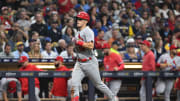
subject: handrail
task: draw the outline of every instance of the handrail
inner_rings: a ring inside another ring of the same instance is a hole
[[[120,78],[124,77],[128,78],[133,77],[145,77],[146,79],[146,92],[147,96],[146,96],[147,101],[152,101],[152,78],[155,77],[167,77],[165,78],[174,77],[180,77],[180,72],[176,71],[163,71],[165,72],[159,71],[126,71],[117,71],[119,72],[111,71],[101,71],[101,76],[104,77],[122,77]],[[34,85],[35,83],[34,78],[37,77],[56,77],[69,77],[71,76],[71,72],[53,71],[43,71],[39,72],[35,71],[0,71],[0,77],[28,77],[29,81],[29,101],[34,101],[35,99],[34,91],[35,85]],[[89,101],[94,101],[94,95],[95,91],[93,86],[91,82],[89,80],[88,84],[89,88],[88,94],[90,95],[88,97]]]

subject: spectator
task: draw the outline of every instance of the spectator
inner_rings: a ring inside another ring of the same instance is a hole
[[[52,42],[58,42],[58,40],[62,38],[61,30],[58,28],[58,21],[51,21],[51,30],[50,28],[47,34],[47,36],[51,38],[52,40]]]
[[[165,23],[163,29],[162,29],[158,32],[161,34],[162,40],[166,41],[164,42],[169,42],[171,40],[168,40],[172,38],[172,31],[170,30],[168,26],[170,25],[167,23]]]
[[[1,8],[2,14],[0,17],[0,22],[4,25],[5,29],[6,31],[7,29],[7,31],[11,29],[13,22],[13,18],[12,20],[13,17],[9,15],[8,8],[7,6],[4,6]]]
[[[42,58],[42,56],[40,50],[40,44],[36,42],[36,43],[33,44],[32,49],[28,54],[29,56],[29,58],[39,58],[37,59]]]
[[[179,57],[176,56],[177,52],[176,50],[176,46],[172,45],[170,47],[170,52],[168,53],[164,53],[166,54],[161,55],[157,62],[157,66],[160,67],[161,70],[164,71],[173,71],[177,69],[176,66],[177,62],[176,64],[177,61],[175,60]],[[174,79],[170,78],[164,78],[166,79],[158,78],[157,82],[156,83],[156,91],[157,95],[162,94],[160,93],[164,93],[164,97],[166,101],[170,101],[170,94],[172,89],[174,85]]]
[[[127,40],[126,45],[126,49],[127,49],[125,54],[124,52],[124,59],[129,59],[127,60],[132,59],[141,59],[140,55],[137,51],[135,46],[135,42],[133,38],[131,38]]]
[[[102,30],[102,22],[100,20],[96,20],[95,25],[94,27],[93,25],[93,30],[95,37],[98,35],[98,30]]]
[[[150,44],[147,40],[143,40],[145,41],[141,42],[140,46],[141,50],[146,54],[143,56],[142,71],[155,71],[155,58],[153,53],[150,49]],[[140,93],[139,91],[140,95],[140,101],[146,101],[146,88],[145,84],[146,80],[145,78],[142,78],[140,84],[141,84]]]
[[[161,13],[163,18],[168,19],[168,14],[167,14],[169,10],[168,5],[165,3],[164,3],[161,10],[160,9],[160,13]]]
[[[74,7],[74,6],[77,2],[77,0],[58,0],[59,12],[60,14],[64,14],[69,12],[70,9]]]
[[[27,15],[27,11],[26,10],[22,10],[21,12],[20,10],[20,18],[17,22],[21,28],[22,28],[24,32],[28,34],[28,32],[30,29],[31,24],[29,20],[29,16]]]
[[[106,46],[105,46],[103,51],[104,51],[105,56],[104,57],[104,65],[105,71],[120,71],[124,70],[124,63],[120,55],[117,54],[113,52],[111,52],[109,48],[111,47],[108,45]],[[116,97],[116,100],[114,101],[118,101],[118,99],[117,95],[120,89],[122,82],[122,80],[115,78],[117,79],[111,78],[105,78],[106,80],[106,82],[108,82],[109,87],[112,92]]]
[[[135,20],[133,28],[133,32],[135,33],[136,36],[139,32],[140,33],[141,28],[141,24],[142,24],[140,20]]]
[[[121,37],[117,39],[118,44],[119,42],[118,50],[120,53],[126,51],[126,46],[124,41],[125,41],[123,37]]]
[[[35,17],[36,23],[32,24],[30,28],[30,31],[35,31],[39,33],[40,37],[41,38],[45,38],[43,37],[47,36],[47,25],[43,23],[43,17],[41,13],[39,12],[38,11],[35,15]],[[31,35],[30,34],[30,36],[31,36]]]
[[[157,63],[157,61],[162,54],[165,53],[165,49],[163,47],[163,43],[162,39],[156,39],[155,42],[155,47],[153,51],[153,52],[155,56],[156,61]]]
[[[20,58],[21,56],[25,56],[29,58],[28,54],[25,52],[24,51],[24,43],[20,41],[21,42],[17,42],[16,45],[17,50],[13,52],[14,58]]]
[[[4,51],[3,48],[4,50],[5,43],[9,42],[8,41],[8,37],[7,39],[6,34],[4,30],[4,25],[0,24],[0,51]]]
[[[24,51],[27,53],[31,51],[32,50],[34,43],[38,40],[30,39],[29,40],[29,46],[27,47],[25,47]]]
[[[113,53],[120,54],[118,50],[118,49],[120,45],[121,44],[117,41],[114,41],[111,46],[110,51]]]
[[[14,56],[12,52],[11,51],[11,46],[7,43],[6,42],[4,49],[4,51],[0,53],[0,58],[13,58]]]
[[[22,101],[22,98],[21,85],[18,79],[14,78],[2,78],[1,81],[1,85],[0,83],[1,86],[2,94],[4,101],[9,101],[8,98],[12,98],[15,96],[13,95],[16,91],[17,93],[18,101]]]
[[[119,34],[118,30],[113,30],[112,33],[112,37],[108,40],[108,44],[111,46],[113,42],[117,40],[119,38]]]
[[[97,12],[97,8],[98,7],[95,6],[91,7],[89,11],[88,10],[90,17],[90,23],[89,21],[90,27],[95,28],[93,27],[97,24],[95,24],[97,21],[97,14],[96,10]]]
[[[104,45],[105,43],[106,45],[107,41],[103,39],[104,35],[104,31],[102,30],[98,30],[98,34],[95,38],[95,48],[98,49],[102,49],[102,48]]]
[[[127,14],[123,14],[122,17],[122,19],[119,23],[120,32],[124,38],[127,36],[129,36],[128,29],[129,29],[128,16]]]
[[[40,48],[42,52],[43,48],[42,50],[42,42],[39,36],[39,33],[35,31],[33,31],[32,34],[32,38],[30,39],[34,40],[38,41],[36,42],[40,44]]]
[[[61,52],[60,55],[62,57],[65,59],[73,59],[73,57],[76,57],[76,53],[74,51],[74,47],[72,43],[70,43],[67,45],[67,49],[66,50]]]
[[[70,17],[71,18],[68,18],[66,22],[64,27],[62,29],[62,35],[64,35],[66,30],[68,26],[72,27],[76,35],[77,31],[74,27],[74,19]]]
[[[28,34],[23,31],[20,27],[18,23],[14,23],[11,30],[8,31],[9,38],[8,36],[8,38],[14,42],[16,42],[20,41],[25,42],[29,39]]]
[[[28,58],[25,56],[21,56],[19,62],[20,66],[21,64],[19,71],[44,71],[38,68],[34,65],[33,64],[29,64]],[[19,78],[20,82],[21,82],[22,92],[24,96],[24,98],[28,98],[28,89],[29,85],[28,87],[29,82],[28,84],[28,78]],[[38,78],[35,78],[35,97],[36,101],[40,101],[39,94],[39,82]]]
[[[53,86],[51,90],[51,92],[49,92],[49,97],[52,98],[50,97],[55,98],[61,98],[62,101],[66,101],[68,93],[67,90],[68,86],[67,88],[67,82],[68,78],[54,78],[53,82]],[[56,68],[56,71],[69,71],[69,69],[65,66],[63,64],[63,57],[59,56],[57,56],[55,60],[54,64]]]
[[[67,44],[71,43],[73,38],[75,37],[75,33],[73,29],[73,27],[68,26],[66,29],[65,33],[62,37],[62,39],[64,39],[65,40]]]
[[[43,59],[44,58],[48,59],[57,58],[55,57],[59,55],[55,52],[53,50],[52,52],[52,48],[51,44],[52,46],[51,42],[46,42],[45,46],[45,50],[41,53]]]
[[[63,51],[65,51],[67,46],[67,44],[65,40],[64,39],[60,39],[58,42],[58,47],[55,48],[55,51],[59,54]]]
[[[175,28],[175,18],[174,14],[170,14],[172,15],[169,15],[168,20],[169,28],[172,32]]]

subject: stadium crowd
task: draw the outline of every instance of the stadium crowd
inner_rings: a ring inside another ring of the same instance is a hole
[[[141,44],[147,45],[153,53],[155,57],[155,62],[157,62],[157,67],[172,67],[178,70],[179,64],[171,63],[164,61],[162,55],[166,53],[170,53],[171,50],[176,49],[177,53],[180,52],[179,47],[180,48],[180,0],[0,0],[0,7],[1,10],[0,15],[0,58],[20,58],[21,56],[25,56],[29,58],[56,59],[57,56],[64,58],[72,59],[72,57],[76,56],[76,52],[74,49],[74,44],[72,40],[78,32],[76,25],[76,16],[79,11],[84,11],[88,13],[90,17],[90,20],[88,24],[94,33],[95,39],[94,46],[95,44],[94,52],[96,57],[103,60],[104,55],[102,50],[109,47],[111,52],[119,54],[122,59],[142,59],[146,55],[144,51],[140,48]],[[177,78],[176,88],[180,90],[180,80]],[[162,66],[161,61],[166,62],[166,66]],[[169,93],[165,94],[168,100]],[[176,93],[180,96],[180,92]],[[178,53],[176,56],[179,57]],[[142,40],[146,40],[145,42]]]

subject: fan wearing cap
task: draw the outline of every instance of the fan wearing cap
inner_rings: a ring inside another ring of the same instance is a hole
[[[75,48],[77,56],[77,60],[72,73],[72,90],[71,88],[72,95],[71,93],[72,97],[71,100],[74,101],[79,101],[79,87],[81,83],[81,80],[86,76],[93,82],[94,86],[105,94],[106,94],[109,100],[110,101],[114,101],[114,96],[110,89],[101,81],[99,70],[98,62],[94,54],[93,47],[94,49],[94,33],[90,27],[88,26],[87,25],[90,19],[88,14],[86,12],[82,11],[77,14],[77,21],[78,33],[72,41],[75,43]]]
[[[1,81],[0,88],[1,86],[2,94],[4,101],[9,101],[8,98],[13,98],[14,93],[17,92],[18,100],[18,101],[22,101],[22,97],[21,94],[22,96],[21,89],[21,85],[19,81],[17,80],[19,79],[13,78],[2,78]]]
[[[68,78],[54,78],[53,82],[53,86],[51,90],[51,92],[49,92],[49,97],[52,98],[50,97],[55,98],[59,98],[64,99],[61,101],[66,101],[67,97],[67,82]],[[57,56],[55,60],[54,64],[56,68],[56,71],[68,71],[71,69],[69,69],[65,66],[63,64],[63,57],[59,56]]]
[[[178,63],[177,61],[178,57],[177,55],[176,57],[177,52],[176,49],[178,48],[174,45],[171,45],[170,48],[170,52],[162,54],[159,58],[157,62],[157,66],[160,67],[160,70],[165,71],[173,71],[178,69],[176,68]],[[164,95],[165,101],[170,101],[170,94],[172,89],[174,85],[174,81],[176,81],[172,78],[168,78],[162,79],[163,78],[158,78],[157,82],[156,83],[156,94],[159,94],[164,93]]]
[[[10,9],[6,6],[4,6],[1,8],[2,14],[0,17],[0,22],[4,25],[6,30],[10,30],[12,28],[13,20],[12,22],[12,17],[13,16],[9,15],[8,9]]]
[[[13,52],[14,58],[20,58],[21,56],[25,56],[29,58],[28,54],[24,51],[24,43],[20,41],[16,43],[17,50]]]
[[[121,56],[120,55],[115,53],[110,50],[110,46],[111,45],[107,44],[102,48],[104,48],[103,51],[105,56],[104,57],[104,63],[105,71],[120,71],[124,70],[124,63]],[[119,79],[108,78],[104,78],[107,80],[105,81],[109,83],[108,84],[110,88],[110,89],[116,97],[115,100],[115,101],[119,101],[117,95],[120,89],[122,82],[122,80],[118,78]]]
[[[141,42],[140,45],[140,49],[145,53],[142,59],[143,59],[142,66],[142,71],[155,71],[155,57],[153,53],[150,49],[150,45],[149,41],[145,40]],[[142,78],[141,81],[140,96],[140,101],[146,101],[146,89],[145,82],[145,78]]]
[[[25,56],[21,56],[19,61],[20,67],[19,71],[43,71],[43,70],[38,68],[34,65],[29,63],[28,58]],[[25,98],[28,98],[28,86],[29,82],[28,84],[28,78],[19,78],[20,82],[21,82],[22,92]],[[35,95],[36,101],[40,101],[39,94],[39,79],[37,78],[35,78]]]

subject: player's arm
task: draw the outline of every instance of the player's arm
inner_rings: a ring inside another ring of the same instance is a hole
[[[86,42],[79,40],[75,42],[77,43],[76,44],[85,48],[89,49],[93,49],[94,47],[94,43],[92,42]]]
[[[18,101],[22,101],[22,93],[21,92],[17,92]]]
[[[16,80],[17,87],[16,85],[17,89],[17,93],[18,101],[22,101],[22,94],[21,90],[22,92],[21,88],[21,84],[19,80]]]
[[[3,95],[2,93],[4,100],[4,101],[8,101],[7,94],[7,92],[5,91],[3,91]]]

